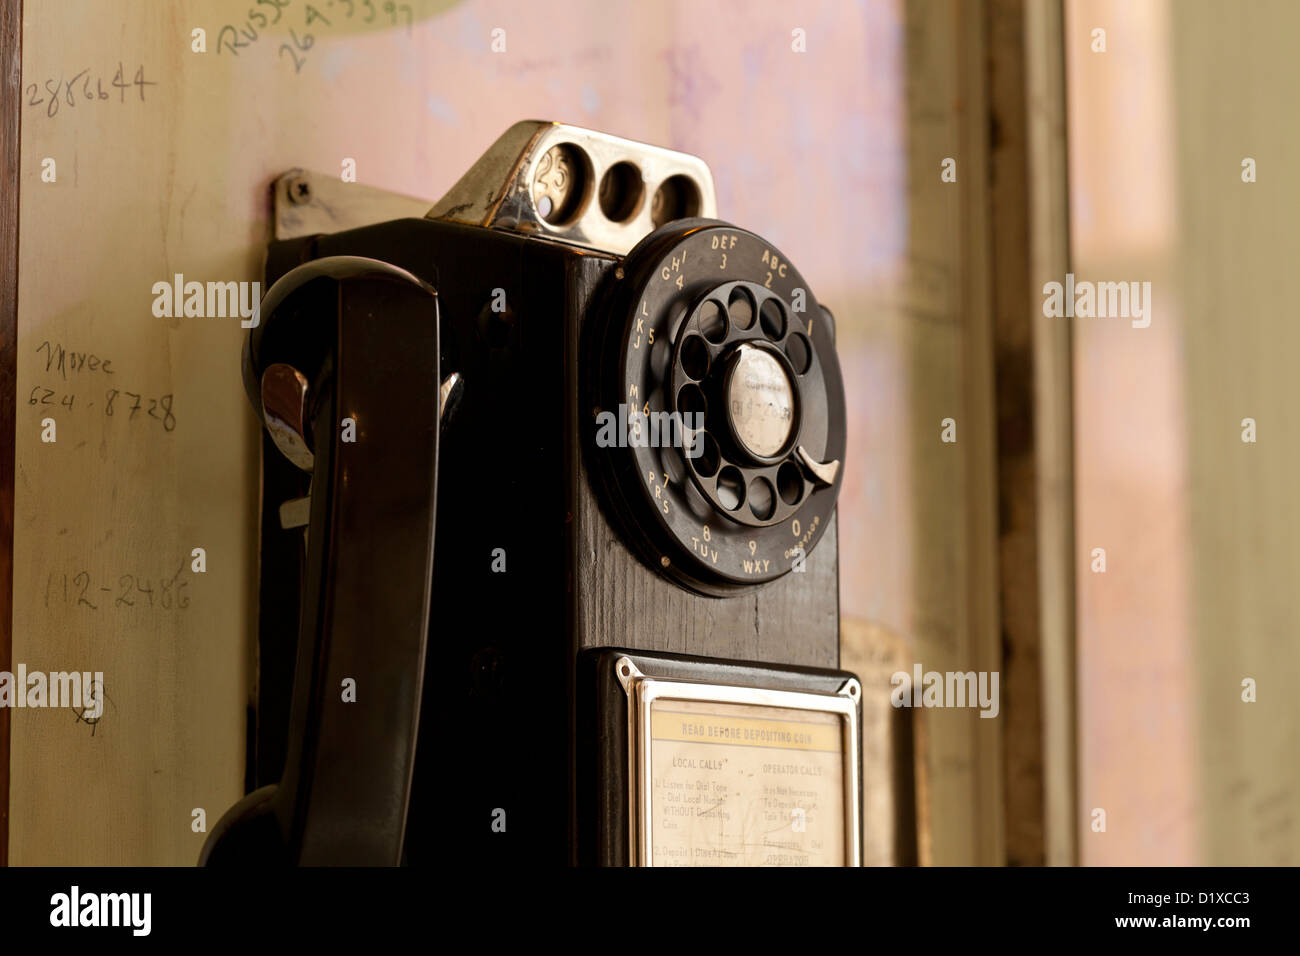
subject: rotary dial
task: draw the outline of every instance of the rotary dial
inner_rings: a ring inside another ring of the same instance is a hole
[[[774,580],[805,562],[831,520],[840,484],[845,444],[844,399],[830,315],[819,306],[800,275],[779,251],[752,233],[712,220],[685,220],[669,224],[642,240],[616,272],[601,348],[600,368],[609,370],[599,385],[600,409],[619,409],[629,433],[619,448],[598,449],[619,500],[633,511],[627,529],[643,558],[679,582],[702,593],[723,594]]]

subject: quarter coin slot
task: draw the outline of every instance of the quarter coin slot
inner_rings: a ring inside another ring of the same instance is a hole
[[[545,222],[556,226],[569,224],[578,217],[586,203],[590,185],[590,161],[582,150],[573,144],[563,143],[551,147],[538,163],[533,182],[533,195],[538,214]]]

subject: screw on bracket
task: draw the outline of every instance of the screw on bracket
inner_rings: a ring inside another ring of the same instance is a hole
[[[305,178],[297,177],[288,183],[287,190],[289,201],[294,204],[308,204],[311,200],[311,188],[309,183]]]

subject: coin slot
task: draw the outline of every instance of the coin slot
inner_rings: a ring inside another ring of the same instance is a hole
[[[739,329],[749,329],[753,322],[754,316],[754,305],[750,295],[739,286],[734,288],[730,296],[728,311],[731,322]]]
[[[717,480],[717,498],[724,508],[730,511],[736,511],[745,501],[745,484],[743,476],[737,468],[730,465],[722,469]]]
[[[804,333],[796,333],[791,335],[785,346],[785,351],[796,373],[802,375],[806,373],[810,367],[812,358],[811,345]]]
[[[759,476],[750,481],[748,491],[749,507],[754,516],[762,521],[771,517],[775,510],[775,495],[771,484],[765,477]]]
[[[590,190],[591,164],[585,152],[572,143],[561,143],[550,148],[538,163],[533,181],[533,195],[538,214],[544,221],[553,226],[568,225],[578,218],[586,204]]]
[[[708,348],[700,335],[692,334],[683,342],[681,353],[681,360],[682,368],[689,377],[697,381],[703,380],[708,372],[710,361],[710,356]]]
[[[761,326],[764,333],[771,341],[778,341],[784,337],[786,329],[786,318],[784,308],[776,298],[768,298],[763,304],[761,310]]]
[[[796,505],[802,496],[804,485],[803,478],[797,465],[790,461],[786,461],[779,467],[777,475],[777,489],[782,501],[789,505]]]
[[[711,299],[704,302],[700,309],[698,325],[701,332],[709,341],[718,345],[726,339],[728,332],[728,323],[727,314],[719,302]]]
[[[602,177],[598,194],[600,207],[606,218],[617,223],[624,223],[633,218],[640,209],[644,194],[644,184],[640,170],[631,162],[621,161],[609,168]]]
[[[687,176],[679,174],[670,177],[663,182],[656,191],[652,200],[651,211],[652,222],[657,227],[677,219],[693,217],[699,215],[700,203],[700,194],[697,185]]]

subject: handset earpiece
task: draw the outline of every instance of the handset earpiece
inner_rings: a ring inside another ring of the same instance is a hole
[[[290,271],[270,288],[243,352],[244,381],[251,400],[282,452],[312,473],[307,549],[286,762],[281,781],[245,796],[221,818],[203,847],[199,864],[396,865],[401,859],[419,719],[431,600],[440,410],[438,302],[434,288],[405,270],[377,260],[342,255],[309,262]]]

